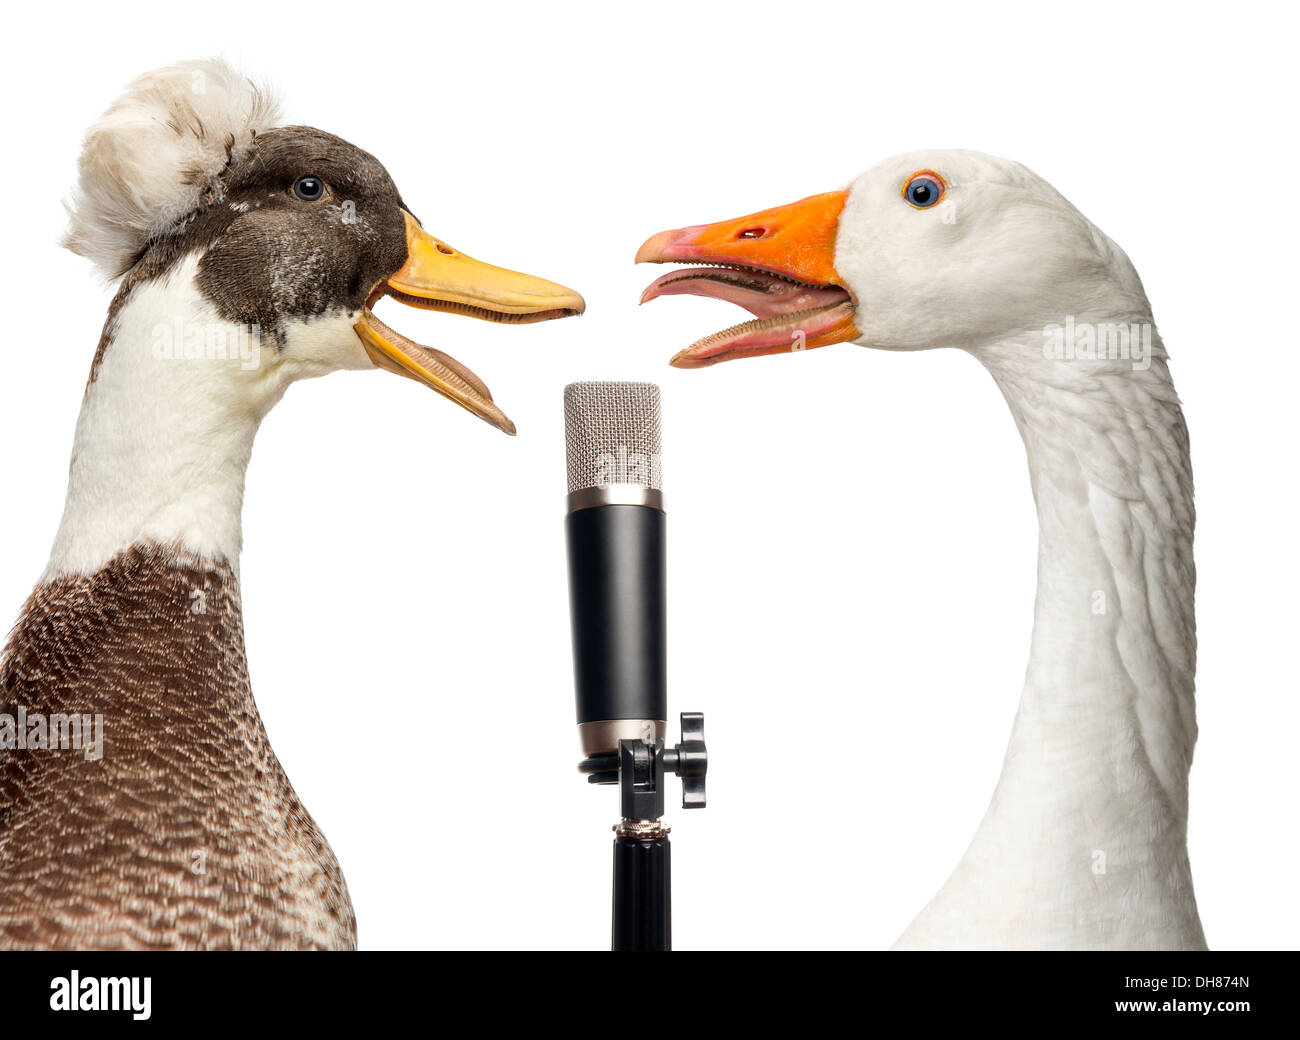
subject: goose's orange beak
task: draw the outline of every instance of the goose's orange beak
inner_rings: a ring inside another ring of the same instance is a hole
[[[672,358],[672,365],[683,368],[702,367],[733,358],[797,351],[855,339],[860,335],[853,322],[857,302],[835,269],[834,257],[839,218],[847,198],[847,190],[819,195],[737,219],[662,232],[649,238],[637,251],[636,262],[701,264],[708,265],[673,271],[656,280],[642,293],[642,303],[663,295],[688,294],[729,300],[749,310],[756,318],[698,341]]]
[[[470,369],[443,352],[415,343],[386,326],[370,309],[385,294],[409,305],[513,324],[536,322],[583,313],[586,305],[580,295],[554,282],[480,262],[456,250],[427,233],[410,213],[405,212],[408,258],[401,269],[375,287],[354,328],[373,362],[380,367],[420,382],[512,436],[516,427],[494,402],[486,386]]]

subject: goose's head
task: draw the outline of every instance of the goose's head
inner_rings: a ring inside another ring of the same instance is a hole
[[[643,243],[637,262],[703,264],[663,275],[646,289],[641,302],[665,295],[686,294],[724,299],[748,309],[755,319],[698,341],[672,358],[676,367],[701,367],[734,358],[779,353],[848,341],[879,348],[908,350],[952,345],[976,350],[1099,308],[1135,313],[1146,309],[1140,282],[1124,254],[1046,182],[1018,163],[972,152],[946,150],[909,153],[882,161],[845,188],[732,220],[662,232]]]
[[[414,306],[508,323],[534,322],[583,312],[583,298],[561,285],[475,260],[426,232],[377,158],[330,133],[304,126],[277,126],[275,107],[261,90],[219,61],[185,62],[139,78],[87,134],[66,244],[96,261],[110,278],[125,277],[124,291],[166,277],[190,260],[200,310],[215,312],[218,320],[257,331],[261,370],[279,371],[282,381],[336,370],[378,367],[415,379],[510,434],[515,429],[475,374],[443,352],[419,345],[380,322],[371,309],[383,295]]]

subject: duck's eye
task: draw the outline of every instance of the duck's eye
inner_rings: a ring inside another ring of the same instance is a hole
[[[912,206],[919,209],[930,208],[939,202],[947,187],[942,178],[936,173],[927,170],[914,173],[905,183],[902,193],[906,201]]]
[[[313,176],[305,176],[299,178],[293,185],[293,193],[300,199],[307,202],[319,201],[325,195],[325,184],[320,178]]]

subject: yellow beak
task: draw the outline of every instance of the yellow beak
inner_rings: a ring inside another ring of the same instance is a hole
[[[583,313],[586,305],[580,295],[556,283],[478,261],[456,250],[426,232],[412,215],[405,212],[408,259],[400,270],[375,287],[354,328],[375,365],[420,382],[513,436],[516,427],[495,404],[485,384],[469,369],[441,351],[422,346],[393,331],[373,314],[371,307],[384,294],[415,307],[445,311],[493,321],[516,324],[541,321]]]

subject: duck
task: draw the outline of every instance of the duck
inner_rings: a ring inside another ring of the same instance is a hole
[[[355,916],[341,866],[274,755],[253,698],[245,653],[239,574],[244,476],[259,423],[292,384],[337,371],[383,369],[419,383],[509,435],[516,430],[478,375],[446,353],[404,337],[374,315],[379,299],[512,325],[582,314],[583,297],[555,282],[477,261],[427,232],[378,159],[358,147],[313,126],[283,125],[276,95],[222,60],[200,59],[164,67],[135,79],[85,135],[64,243],[117,286],[94,356],[76,428],[64,510],[47,565],[18,617],[0,662],[0,949],[349,949],[357,946]]]
[[[646,288],[641,302],[678,294],[727,300],[749,310],[753,319],[698,340],[672,357],[673,366],[687,368],[846,343],[892,351],[963,349],[981,362],[1002,392],[1023,440],[1039,526],[1034,624],[1029,662],[1001,773],[984,817],[953,873],[896,942],[898,949],[1204,949],[1187,848],[1188,784],[1195,740],[1194,496],[1187,427],[1143,284],[1127,254],[1042,178],[1020,163],[972,151],[935,149],[907,153],[876,163],[846,187],[734,219],[658,232],[642,244],[636,262],[677,265]]]

